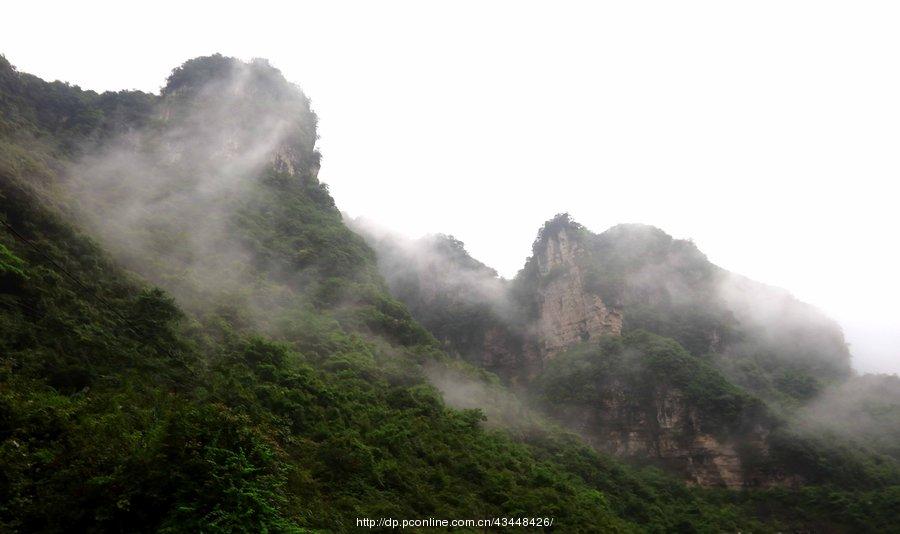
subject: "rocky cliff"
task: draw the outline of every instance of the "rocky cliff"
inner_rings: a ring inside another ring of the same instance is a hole
[[[726,441],[702,430],[698,412],[685,398],[681,390],[659,387],[654,389],[649,406],[645,406],[631,398],[627,389],[617,383],[611,396],[597,405],[581,410],[575,428],[596,447],[621,457],[636,459],[650,459],[682,475],[689,481],[700,485],[713,486],[740,487],[745,485],[741,460],[732,441]]]
[[[877,477],[853,460],[793,439],[794,452],[782,466],[813,462],[818,486],[799,492],[720,493],[694,490],[649,470],[635,469],[586,447],[581,441],[523,407],[492,375],[448,357],[398,302],[385,293],[371,250],[343,224],[329,193],[316,181],[315,120],[299,91],[286,108],[267,98],[288,84],[259,61],[247,66],[216,56],[191,60],[175,72],[162,96],[132,92],[98,94],[16,72],[0,55],[0,532],[209,531],[347,531],[362,517],[515,517],[523,511],[551,518],[561,532],[889,532],[896,524],[899,478],[879,460]],[[673,287],[699,295],[703,285],[680,283],[677,277],[651,276],[671,283],[652,290],[652,300],[616,291],[616,259],[629,232],[608,232],[596,237],[571,223],[560,245],[560,232],[545,232],[538,253],[513,284],[467,256],[458,240],[430,239],[431,257],[394,257],[392,281],[450,350],[520,384],[542,408],[601,448],[638,461],[660,463],[697,484],[733,486],[783,480],[759,460],[775,448],[761,403],[726,380],[717,359],[686,348],[694,338],[671,321],[671,310],[664,307]],[[646,254],[646,245],[627,272],[702,273],[695,262],[661,262],[688,248],[651,233],[660,255]],[[276,83],[251,83],[217,103],[186,91],[240,73]],[[242,119],[299,119],[285,136],[257,137],[234,129]],[[492,406],[519,426],[485,431],[480,413],[450,409]],[[885,406],[864,404],[873,419],[858,430],[868,434],[884,423]],[[74,213],[89,208],[101,220],[93,233]],[[816,386],[795,371],[782,384]],[[679,342],[637,330],[668,330]],[[747,445],[763,440],[761,454],[746,455]],[[634,306],[635,301],[655,305],[656,317]],[[171,296],[147,281],[157,280],[172,290]],[[685,331],[707,333],[708,321]],[[560,341],[555,346],[540,345],[545,335]]]
[[[764,427],[758,426],[739,438],[718,436],[709,429],[699,411],[680,389],[664,386],[656,387],[645,401],[638,400],[624,384],[613,384],[609,396],[598,403],[575,411],[571,415],[571,427],[599,450],[636,461],[649,461],[680,475],[688,482],[703,486],[719,486],[732,488],[795,484],[800,479],[780,476],[746,466],[738,447],[764,457],[769,455],[767,441],[768,433]]]
[[[684,387],[670,382],[668,377],[645,376],[645,363],[639,360],[651,349],[628,347],[642,355],[626,357],[629,362],[611,361],[588,383],[577,385],[571,372],[585,373],[585,367],[568,368],[569,361],[555,362],[559,357],[564,360],[579,359],[570,353],[575,347],[589,347],[606,338],[622,336],[624,322],[623,304],[629,303],[629,288],[603,291],[598,289],[597,278],[608,274],[597,269],[604,259],[595,257],[596,246],[587,230],[564,216],[546,223],[534,245],[532,256],[515,284],[530,287],[533,315],[532,340],[539,358],[539,371],[529,374],[538,389],[547,392],[547,380],[559,380],[553,385],[560,390],[570,387],[577,391],[593,391],[586,403],[583,395],[544,395],[544,405],[560,420],[564,421],[597,448],[619,456],[637,460],[649,460],[683,476],[687,481],[701,485],[735,487],[773,483],[774,478],[746,467],[735,445],[739,439],[742,448],[760,456],[767,456],[766,429],[758,422],[730,429],[732,421],[717,421],[700,408],[696,398],[685,394]],[[662,302],[667,296],[663,290],[655,288],[641,296],[645,301]],[[684,368],[699,365],[685,354],[679,365]],[[602,352],[592,355],[596,359],[608,359],[608,354]],[[738,411],[735,416],[742,419],[745,415]]]
[[[620,335],[622,328],[622,315],[618,310],[609,308],[598,295],[586,291],[585,274],[582,266],[585,253],[584,248],[577,235],[577,229],[562,225],[535,246],[533,261],[536,262],[541,281],[538,291],[537,345],[542,360],[549,359],[575,344],[595,339],[603,335]]]
[[[691,242],[676,240],[652,226],[622,225],[595,235],[564,214],[543,225],[524,267],[512,281],[502,280],[494,270],[471,258],[458,240],[440,235],[409,244],[395,237],[376,236],[364,225],[355,225],[377,249],[381,270],[392,290],[449,351],[498,375],[528,397],[539,396],[541,406],[600,449],[630,459],[655,462],[697,484],[733,487],[798,483],[798,478],[772,464],[769,444],[771,420],[761,412],[759,398],[780,404],[784,398],[802,400],[848,372],[848,352],[835,324],[783,292],[766,300],[778,303],[764,307],[755,301],[773,290],[733,275],[711,264]],[[630,333],[644,331],[658,334],[681,346],[676,366],[663,375],[646,375],[654,352],[645,346],[629,348],[628,364],[609,362],[601,351],[584,361],[578,354]],[[718,405],[697,390],[717,391],[726,402]],[[599,365],[603,369],[584,382],[585,369]],[[680,384],[670,377],[682,373]],[[747,310],[767,310],[754,316]],[[689,375],[693,371],[710,383]]]

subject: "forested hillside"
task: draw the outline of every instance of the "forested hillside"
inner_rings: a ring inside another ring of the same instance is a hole
[[[0,417],[0,530],[17,532],[198,531],[308,532],[351,531],[362,517],[425,518],[552,517],[559,532],[877,531],[891,528],[900,496],[890,464],[861,473],[794,488],[730,490],[690,487],[659,469],[621,464],[562,427],[535,416],[516,430],[485,423],[482,411],[451,409],[427,377],[442,369],[503,389],[494,376],[449,353],[388,291],[371,248],[344,224],[326,186],[317,180],[316,117],[306,96],[266,62],[212,56],[191,60],[174,70],[160,95],[130,92],[100,94],[22,73],[0,58]],[[637,332],[623,343],[649,343],[682,360],[690,358],[668,343]],[[568,370],[561,366],[541,384],[551,397]],[[746,396],[725,383],[722,390],[744,401]],[[622,351],[613,343],[601,350]]]
[[[656,228],[625,224],[596,235],[563,214],[547,222],[538,232],[532,255],[514,280],[507,281],[466,253],[460,241],[442,235],[412,241],[371,229],[360,220],[353,223],[379,252],[379,262],[392,290],[452,354],[496,373],[535,408],[600,449],[641,465],[653,464],[697,484],[737,488],[831,484],[862,488],[897,483],[896,420],[899,411],[897,382],[889,377],[853,377],[849,351],[837,324],[784,292],[716,268],[691,242],[675,240]]]

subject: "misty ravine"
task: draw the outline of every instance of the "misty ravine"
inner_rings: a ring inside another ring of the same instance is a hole
[[[444,234],[410,240],[341,213],[318,174],[317,119],[305,94],[265,60],[247,62],[216,55],[192,59],[173,70],[159,95],[133,91],[98,93],[24,74],[0,57],[0,308],[0,530],[15,532],[197,531],[322,532],[354,530],[360,517],[426,518],[551,517],[558,532],[871,532],[895,530],[900,500],[900,382],[896,376],[858,374],[838,324],[786,293],[713,265],[695,245],[647,225],[619,225],[597,234],[561,213],[538,230],[530,258],[509,281],[467,253],[462,242]]]

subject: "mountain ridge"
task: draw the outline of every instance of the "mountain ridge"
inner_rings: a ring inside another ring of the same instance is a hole
[[[900,497],[891,481],[856,472],[845,487],[808,486],[786,494],[764,490],[727,493],[685,486],[660,471],[619,463],[553,424],[532,424],[513,430],[485,427],[481,410],[453,410],[428,378],[436,368],[506,391],[495,376],[442,351],[440,342],[392,295],[376,267],[376,252],[345,226],[326,188],[318,182],[314,116],[301,95],[289,96],[286,116],[300,121],[299,129],[280,121],[285,101],[258,100],[271,91],[251,88],[255,78],[290,85],[263,65],[213,55],[184,64],[201,81],[209,70],[218,73],[213,85],[237,90],[160,108],[161,96],[129,92],[98,95],[61,83],[47,83],[0,63],[0,215],[24,240],[6,231],[0,239],[0,526],[10,531],[158,531],[239,530],[293,532],[353,530],[359,517],[459,517],[548,515],[566,531],[770,531],[827,526],[835,532],[885,528]],[[637,337],[636,342],[663,346],[650,372],[686,356],[671,342]],[[249,69],[250,90],[230,78]],[[261,115],[260,122],[234,121]],[[236,114],[218,112],[241,105]]]
[[[459,277],[452,257],[421,249],[430,246],[427,239],[414,246],[384,246],[384,238],[372,244],[393,267],[382,271],[395,295],[410,306],[411,312],[443,342],[444,348],[496,373],[526,396],[539,397],[535,402],[601,450],[630,459],[658,462],[696,484],[729,486],[803,484],[806,478],[819,479],[818,468],[796,458],[790,422],[799,406],[853,377],[849,353],[838,324],[784,291],[759,284],[713,265],[691,241],[676,240],[657,227],[635,224],[617,225],[596,235],[563,213],[547,221],[538,232],[529,259],[512,281],[499,280],[492,270],[480,271],[505,288],[499,304],[478,301],[479,294],[460,296],[459,290],[420,294],[421,278],[438,278],[423,284],[453,289],[458,280],[441,283],[441,277]],[[564,384],[581,380],[560,367],[576,365],[571,371],[586,372],[584,366],[633,349],[635,335],[645,330],[671,339],[687,349],[687,354],[647,348],[646,341],[638,341],[638,352],[659,354],[695,369],[718,395],[739,408],[734,417],[757,420],[742,429],[732,428],[703,407],[708,397],[687,377],[677,384],[664,375],[653,378],[652,364],[639,373],[652,373],[643,379],[664,388],[649,392],[627,367],[608,367],[591,382],[576,387],[571,399]],[[465,323],[467,336],[481,324],[481,345],[457,338],[440,321]],[[581,389],[598,392],[590,405],[577,397]],[[474,315],[475,321],[445,316],[448,309],[457,309],[460,316]],[[610,337],[625,339],[626,347],[610,348]],[[431,265],[416,273],[419,257],[429,258]],[[513,303],[517,311],[489,314],[492,309],[509,307]],[[435,298],[442,313],[432,313],[428,300]],[[455,240],[455,257],[465,253],[462,244]],[[548,398],[548,390],[564,400]]]

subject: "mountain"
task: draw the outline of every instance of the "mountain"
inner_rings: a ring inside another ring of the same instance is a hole
[[[378,251],[382,270],[392,291],[449,351],[500,376],[542,411],[601,450],[626,459],[658,465],[694,484],[731,487],[790,486],[829,482],[852,484],[881,477],[884,464],[896,467],[897,454],[888,443],[896,425],[884,417],[885,424],[867,426],[871,439],[858,439],[844,431],[838,440],[823,440],[821,436],[845,425],[842,419],[810,429],[806,408],[854,379],[847,347],[838,324],[784,291],[748,280],[713,265],[691,242],[674,239],[655,227],[623,224],[596,235],[562,213],[542,226],[525,266],[512,281],[500,279],[494,271],[468,256],[459,240],[437,235],[413,242],[368,231],[364,224],[356,225]],[[888,414],[900,413],[896,404],[883,406]],[[860,410],[859,402],[843,409]]]
[[[623,463],[572,430],[553,408],[573,400],[556,396],[556,378],[567,381],[568,366],[552,367],[587,351],[618,354],[637,349],[659,353],[647,372],[665,375],[677,387],[686,378],[664,366],[682,359],[739,402],[749,421],[763,409],[724,379],[716,366],[653,334],[628,330],[628,311],[604,300],[608,317],[621,314],[623,335],[597,330],[599,346],[592,346],[594,322],[561,325],[558,343],[525,329],[541,311],[537,297],[553,283],[493,282],[477,287],[464,278],[392,296],[395,280],[382,277],[377,251],[346,225],[318,173],[316,118],[305,95],[264,60],[245,62],[216,55],[190,60],[173,71],[160,95],[137,92],[99,93],[21,73],[0,59],[0,408],[0,526],[5,531],[253,531],[298,532],[354,530],[360,518],[551,518],[559,531],[610,532],[825,530],[847,532],[889,529],[900,495],[888,463],[878,473],[854,471],[858,458],[837,462],[850,475],[804,481],[794,489],[715,490],[689,486],[656,468]],[[492,421],[491,409],[453,408],[473,390],[510,402],[505,421]],[[439,239],[442,254],[455,254],[460,274],[493,272],[468,258],[458,241]],[[487,342],[504,351],[486,372],[474,350]],[[515,405],[519,387],[538,388],[545,405]],[[409,312],[424,314],[449,287],[454,292],[421,323]],[[719,395],[708,409],[730,422],[732,412],[719,412]],[[573,331],[589,345],[566,345]],[[814,375],[824,385],[830,374]]]

